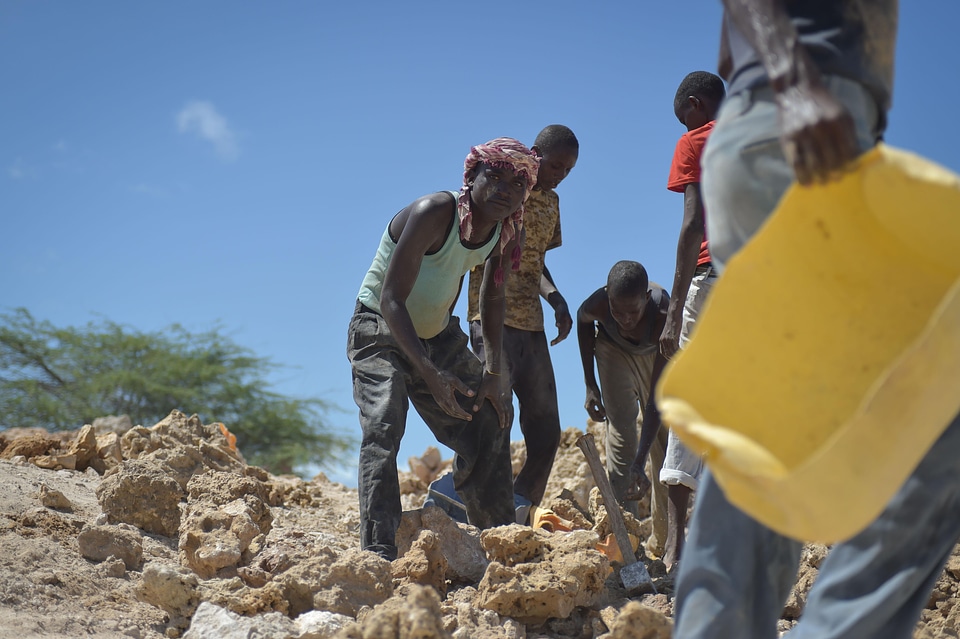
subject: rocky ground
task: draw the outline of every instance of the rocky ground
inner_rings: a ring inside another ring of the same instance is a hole
[[[398,537],[401,555],[394,563],[358,550],[357,492],[319,476],[310,481],[272,475],[245,463],[226,428],[175,412],[152,428],[134,427],[121,418],[103,419],[78,431],[56,433],[12,429],[0,434],[0,637],[61,637],[225,639],[319,639],[548,638],[665,639],[671,636],[673,583],[658,560],[645,561],[657,591],[630,596],[620,585],[618,556],[605,511],[576,442],[580,430],[567,430],[547,492],[554,530],[515,525],[482,532],[454,521],[436,507],[421,508],[428,482],[449,466],[433,448],[411,463],[412,472],[401,475],[405,513]],[[960,637],[960,554],[955,553],[935,588],[914,637]],[[800,577],[780,622],[787,630],[801,614],[805,598],[827,548],[806,547]],[[645,539],[651,523],[628,518],[628,528],[637,539]],[[515,443],[515,469],[522,462],[523,446]]]

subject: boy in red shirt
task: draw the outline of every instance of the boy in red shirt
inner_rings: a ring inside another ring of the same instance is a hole
[[[676,268],[666,322],[660,338],[660,350],[666,358],[672,357],[689,339],[693,326],[717,275],[711,264],[705,232],[704,210],[700,192],[700,157],[726,91],[721,78],[709,72],[697,71],[687,75],[678,88],[674,101],[674,114],[688,131],[677,142],[668,180],[668,190],[684,194],[684,214],[678,243]],[[668,528],[664,564],[669,568],[679,560],[683,544],[689,495],[697,488],[702,470],[702,460],[688,451],[671,431],[669,436],[664,465],[660,472],[660,481],[668,486]]]

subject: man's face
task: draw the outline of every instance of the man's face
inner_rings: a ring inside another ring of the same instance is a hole
[[[541,190],[551,190],[557,187],[575,166],[578,158],[578,152],[569,148],[560,148],[542,153],[537,181],[535,188]]]
[[[503,220],[518,210],[523,203],[527,185],[525,177],[517,173],[510,168],[494,166],[483,163],[477,167],[471,190],[471,197],[474,207],[473,211],[496,220]]]
[[[635,295],[609,295],[609,307],[610,313],[614,320],[621,329],[625,331],[629,331],[635,328],[644,315],[649,297],[649,292]]]

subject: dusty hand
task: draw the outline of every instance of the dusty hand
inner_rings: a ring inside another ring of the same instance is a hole
[[[549,344],[553,346],[566,339],[571,331],[573,324],[573,320],[565,300],[561,299],[555,308],[556,326],[558,330],[558,335]]]
[[[478,412],[484,400],[489,400],[497,412],[500,428],[506,428],[512,420],[512,393],[503,389],[501,376],[493,374],[485,370],[477,395],[476,402],[473,407],[473,412]]]
[[[604,421],[606,417],[605,409],[602,403],[599,389],[588,387],[584,406],[590,417],[593,421],[600,422]]]
[[[650,482],[646,476],[642,468],[635,464],[630,467],[630,480],[626,491],[624,495],[624,500],[637,500],[642,499],[651,486]]]
[[[786,89],[777,96],[781,129],[781,143],[788,162],[792,167],[800,184],[822,183],[839,176],[846,166],[859,155],[854,121],[844,106],[825,89],[819,86],[805,87],[794,86]]]
[[[679,349],[679,343],[680,335],[679,326],[668,317],[666,320],[665,325],[659,340],[660,351],[664,358],[669,359],[675,355]]]
[[[456,398],[456,393],[469,397],[473,397],[475,392],[456,376],[446,371],[436,369],[434,374],[423,375],[428,387],[441,409],[450,416],[468,421],[472,420],[472,415],[461,407]]]

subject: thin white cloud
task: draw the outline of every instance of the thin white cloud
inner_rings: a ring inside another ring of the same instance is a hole
[[[33,174],[32,170],[27,167],[21,158],[17,158],[12,164],[7,167],[7,174],[10,179],[17,180],[22,180],[32,176]]]
[[[177,115],[178,130],[182,133],[192,133],[203,139],[212,143],[218,156],[227,161],[236,160],[239,156],[239,149],[235,134],[231,129],[226,119],[219,113],[211,102],[205,101],[190,101]]]
[[[128,187],[131,192],[155,198],[162,198],[167,196],[168,192],[166,189],[143,183],[139,183]]]

